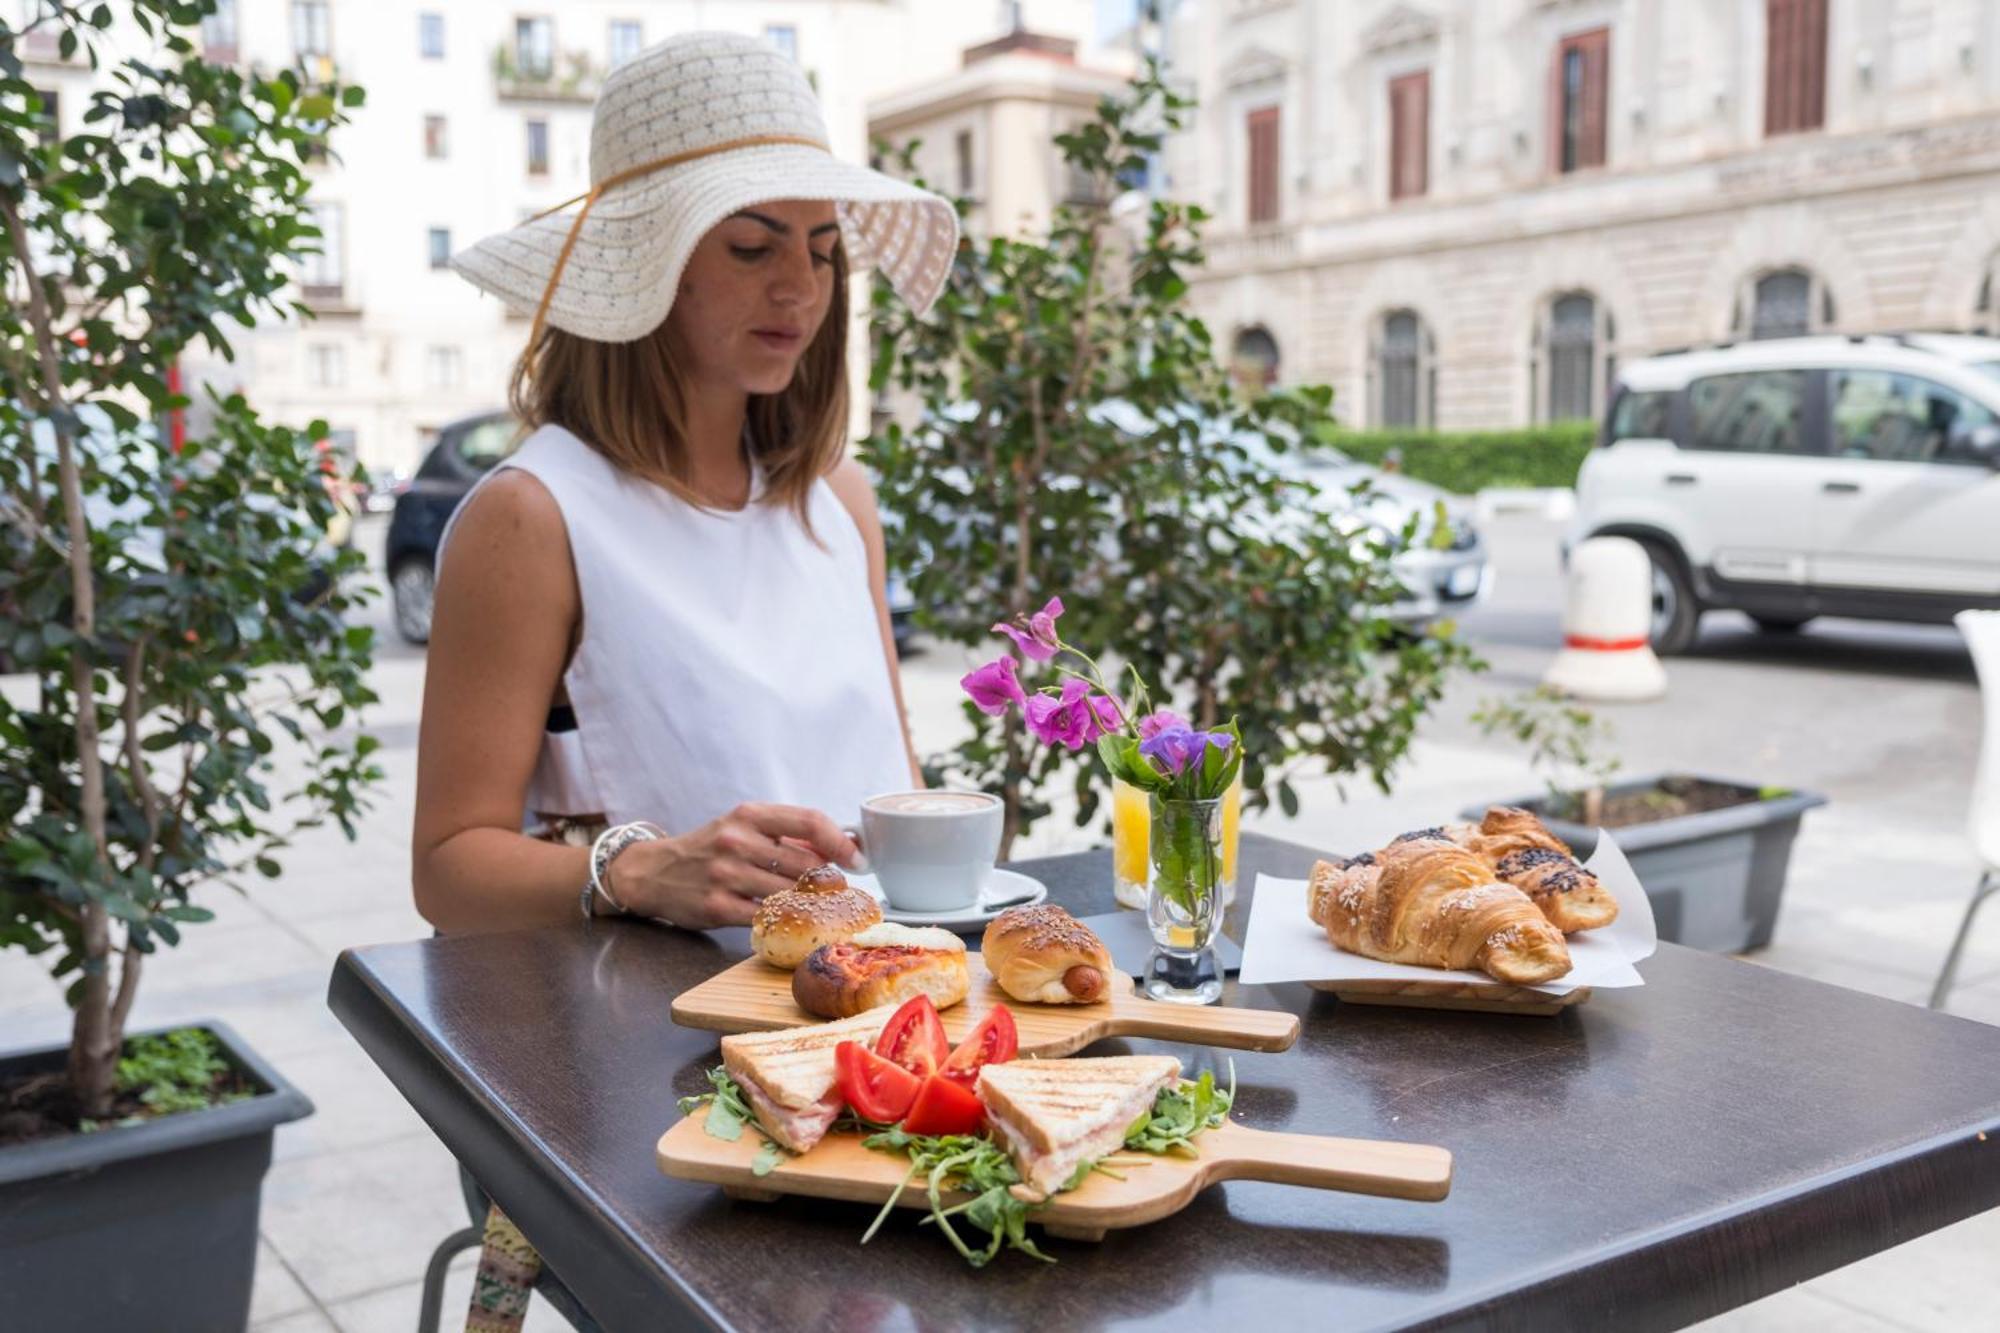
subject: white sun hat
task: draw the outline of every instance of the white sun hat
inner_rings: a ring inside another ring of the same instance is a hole
[[[649,335],[668,315],[685,263],[699,240],[724,218],[756,204],[788,199],[833,200],[850,262],[879,270],[902,299],[920,314],[927,311],[948,277],[959,234],[955,208],[940,196],[832,156],[817,97],[797,64],[761,40],[726,32],[677,35],[641,53],[606,78],[592,112],[590,191],[457,254],[451,264],[467,280],[535,318],[531,344],[544,323],[594,341],[627,342]]]

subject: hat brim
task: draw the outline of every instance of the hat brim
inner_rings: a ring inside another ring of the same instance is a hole
[[[948,278],[959,235],[955,208],[938,195],[803,145],[778,144],[743,148],[659,170],[614,187],[598,199],[584,220],[548,306],[546,323],[579,336],[606,342],[628,342],[651,334],[668,315],[683,269],[696,244],[719,222],[748,206],[789,199],[834,201],[848,255],[854,266],[878,269],[903,301],[920,315],[928,310]],[[457,273],[519,312],[532,315],[542,299],[580,204],[480,241],[451,260]]]

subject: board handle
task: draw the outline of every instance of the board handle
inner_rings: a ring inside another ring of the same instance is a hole
[[[1216,1006],[1179,1006],[1135,997],[1120,1006],[1105,1035],[1139,1036],[1169,1041],[1263,1051],[1285,1051],[1297,1041],[1300,1023],[1297,1015],[1288,1011]]]
[[[1210,1160],[1206,1180],[1250,1179],[1418,1201],[1438,1201],[1446,1197],[1451,1185],[1452,1159],[1449,1150],[1435,1146],[1375,1140],[1362,1140],[1264,1131],[1231,1124],[1227,1146]]]

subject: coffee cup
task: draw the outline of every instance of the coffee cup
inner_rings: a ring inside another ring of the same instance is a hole
[[[890,906],[905,911],[930,913],[966,908],[976,904],[992,872],[998,854],[1004,811],[1000,799],[985,793],[942,790],[913,790],[880,794],[862,802],[859,835],[860,847]]]

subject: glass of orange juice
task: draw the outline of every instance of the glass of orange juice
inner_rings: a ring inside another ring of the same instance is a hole
[[[1142,911],[1147,907],[1149,867],[1150,808],[1148,793],[1114,777],[1112,795],[1114,896],[1120,906]],[[1225,906],[1235,900],[1242,790],[1241,772],[1223,797],[1220,891]]]

